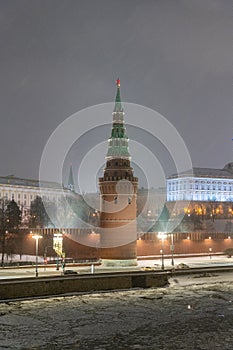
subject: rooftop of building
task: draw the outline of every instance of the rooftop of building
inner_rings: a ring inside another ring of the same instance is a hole
[[[41,181],[33,179],[26,179],[18,177],[17,177],[14,175],[9,175],[7,176],[0,176],[0,185],[10,185],[17,186],[36,187],[48,188],[57,189],[61,189],[61,187],[59,184],[59,183],[48,181]]]
[[[223,169],[207,168],[195,167],[186,171],[174,174],[168,177],[168,179],[183,177],[195,177],[204,178],[202,177],[209,178],[222,178],[233,179],[233,163],[227,163],[224,167]]]

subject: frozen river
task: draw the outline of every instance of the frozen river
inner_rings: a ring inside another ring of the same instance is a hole
[[[0,303],[0,349],[47,350],[71,350],[75,349],[86,350],[129,350],[133,349],[158,350],[204,350],[209,349],[233,350],[233,278],[232,273],[224,273],[216,275],[182,276],[170,279],[170,285],[165,288],[99,293],[26,301],[4,303]]]

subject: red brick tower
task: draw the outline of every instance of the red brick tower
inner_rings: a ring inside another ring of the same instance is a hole
[[[137,265],[137,259],[136,244],[137,240],[136,205],[136,201],[138,185],[138,178],[134,177],[133,170],[130,164],[130,155],[128,149],[128,138],[126,135],[126,130],[124,124],[124,112],[121,104],[120,89],[120,81],[118,78],[117,83],[117,91],[113,116],[113,123],[111,135],[108,141],[108,151],[106,157],[106,165],[103,177],[99,178],[99,185],[101,196],[101,204],[100,225],[102,229],[101,234],[101,254],[102,264],[106,266],[124,266]]]

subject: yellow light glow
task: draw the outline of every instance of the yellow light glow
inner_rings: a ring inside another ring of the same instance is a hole
[[[35,234],[31,237],[37,240],[44,237],[42,237],[42,236],[38,234]]]
[[[158,238],[163,240],[167,238],[167,233],[163,232],[159,232],[158,234]]]

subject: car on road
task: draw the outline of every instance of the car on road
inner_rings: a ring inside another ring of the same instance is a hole
[[[190,268],[187,264],[183,263],[179,263],[176,267],[178,269],[189,269]]]
[[[62,273],[65,275],[76,275],[79,273],[77,271],[71,270],[66,270]]]
[[[142,267],[141,270],[146,271],[154,271],[155,269],[155,268],[148,266],[144,267]]]

